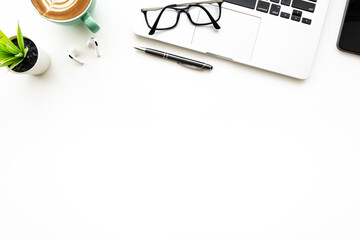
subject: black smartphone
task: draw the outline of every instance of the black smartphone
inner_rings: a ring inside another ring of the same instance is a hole
[[[360,0],[348,0],[346,6],[342,24],[339,35],[337,45],[339,49],[344,51],[349,52],[360,55]]]

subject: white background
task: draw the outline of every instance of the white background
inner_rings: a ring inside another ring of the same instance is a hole
[[[0,29],[8,35],[15,35],[18,19],[24,35],[31,38],[50,54],[52,63],[47,73],[39,77],[17,75],[0,68],[0,240],[116,240],[225,240],[302,239],[351,240],[360,239],[360,107],[360,57],[337,51],[336,42],[345,4],[344,0],[331,0],[312,74],[308,80],[301,81],[137,37],[133,34],[131,25],[133,12],[151,6],[151,1],[121,1],[99,0],[93,15],[102,28],[95,36],[83,26],[60,26],[45,20],[36,13],[29,0],[0,1]],[[137,52],[132,46],[152,47],[204,61],[213,65],[215,70],[206,72],[193,70]],[[81,66],[66,57],[66,48],[79,48],[85,65]],[[88,49],[85,43],[92,35],[98,39],[103,56],[97,59],[94,50]]]

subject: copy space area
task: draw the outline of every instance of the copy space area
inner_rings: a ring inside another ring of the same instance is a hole
[[[360,160],[360,105],[359,57],[341,52],[335,47],[345,5],[345,1],[331,1],[329,7],[311,76],[305,81],[297,80],[196,52],[136,36],[132,28],[132,18],[139,8],[165,5],[168,1],[157,1],[160,5],[145,1],[98,1],[93,16],[102,29],[93,35],[84,25],[68,26],[58,25],[45,20],[34,11],[29,0],[8,1],[0,7],[0,29],[6,34],[15,35],[18,20],[24,35],[33,38],[51,57],[51,65],[48,71],[40,77],[17,75],[0,68],[0,239],[7,240],[219,240],[356,240],[360,239]],[[214,66],[213,71],[199,71],[183,67],[173,62],[147,55],[135,50],[133,46],[148,47],[206,62]],[[72,61],[66,54],[68,48],[78,48],[84,66]],[[97,38],[102,55],[98,58],[94,49],[89,49],[85,42],[92,37]]]

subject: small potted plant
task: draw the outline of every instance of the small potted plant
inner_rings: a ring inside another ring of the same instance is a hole
[[[8,67],[10,71],[17,73],[21,73],[34,75],[38,75],[42,74],[48,70],[50,64],[50,60],[49,56],[30,39],[26,37],[23,37],[19,24],[18,25],[17,32],[17,36],[12,37],[8,38],[0,29],[0,67]]]

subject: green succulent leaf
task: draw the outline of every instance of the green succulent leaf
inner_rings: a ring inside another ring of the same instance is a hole
[[[24,56],[22,57],[25,58],[26,57],[29,49],[30,48],[26,47],[23,52]]]
[[[16,54],[15,57],[23,58],[24,54],[23,56],[23,53],[19,52],[21,53]]]
[[[8,58],[13,56],[14,55],[7,52],[4,52],[0,50],[0,59],[3,59]]]
[[[24,40],[20,27],[19,22],[18,24],[17,35],[17,39],[19,47],[21,52],[24,52],[25,47],[24,44]]]
[[[14,49],[19,48],[3,33],[0,29],[0,43],[4,43],[2,44],[6,46],[7,44],[11,46]]]
[[[0,67],[8,66],[13,64],[15,63],[19,63],[24,59],[20,58],[14,57],[11,57],[4,59],[1,61],[0,62]]]
[[[8,50],[6,48],[6,43],[4,46],[1,42],[0,44],[0,51],[8,53]]]
[[[15,62],[12,64],[11,65],[9,68],[9,70],[11,70],[23,61],[21,60],[16,62]]]
[[[15,48],[11,45],[10,44],[6,44],[6,49],[11,53],[15,55],[19,54],[20,53],[21,53],[20,49],[16,47]]]

